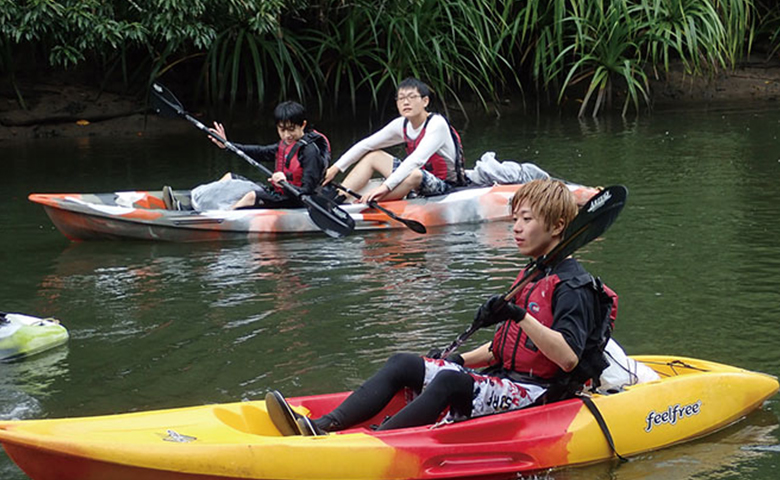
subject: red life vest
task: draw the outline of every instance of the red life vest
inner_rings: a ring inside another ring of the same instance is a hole
[[[463,167],[463,149],[460,137],[456,130],[453,128],[446,119],[455,147],[456,152],[454,176],[449,175],[449,171],[447,163],[438,153],[434,153],[426,162],[423,167],[425,169],[441,180],[448,181],[461,185],[466,185]],[[426,119],[419,135],[413,140],[408,137],[407,132],[408,119],[404,120],[403,130],[403,134],[406,147],[406,154],[409,155],[415,150],[425,135],[428,123],[434,114],[430,114]]]
[[[303,168],[298,158],[298,153],[300,149],[311,143],[316,144],[321,153],[321,157],[324,161],[322,167],[323,174],[329,163],[331,154],[330,144],[327,138],[315,129],[305,133],[303,137],[292,145],[288,145],[281,141],[279,142],[276,154],[275,171],[280,171],[284,173],[289,183],[297,187],[302,187],[303,172]],[[274,187],[277,192],[282,193],[283,189],[279,187]]]
[[[529,282],[514,298],[515,303],[522,306],[540,323],[551,329],[554,321],[552,301],[555,289],[559,283],[568,282],[575,287],[590,285],[598,292],[597,301],[599,305],[595,313],[597,320],[601,319],[601,324],[596,327],[600,329],[601,342],[600,346],[602,350],[607,343],[617,315],[618,294],[587,273],[567,276],[564,272],[562,279],[558,274],[547,275],[535,282]],[[553,379],[561,370],[559,366],[543,354],[516,322],[509,320],[500,325],[493,338],[493,354],[505,370],[529,374],[544,379]],[[584,377],[598,376],[606,365],[590,365],[590,363],[600,363],[599,358],[588,358],[582,357],[576,368],[585,373]],[[520,280],[526,271],[522,271],[516,281]]]

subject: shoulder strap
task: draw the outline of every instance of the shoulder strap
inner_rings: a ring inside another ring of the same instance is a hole
[[[409,138],[407,134],[407,128],[409,121],[406,117],[404,120],[402,130],[405,143],[406,142],[410,139]],[[427,116],[422,128],[424,130],[426,129],[428,124],[430,120],[434,114],[432,113]]]
[[[285,161],[285,169],[289,169],[292,158],[296,155],[300,148],[308,143],[302,138],[292,147],[290,151],[287,155]]]
[[[465,186],[468,184],[468,180],[465,174],[465,156],[460,136],[452,125],[447,117],[440,113],[435,113],[443,117],[447,124],[456,150],[455,159],[456,181],[456,186]]]
[[[330,164],[331,156],[331,148],[329,139],[325,135],[320,132],[316,130],[312,130],[304,136],[311,143],[317,146],[322,154],[325,160],[326,166]]]

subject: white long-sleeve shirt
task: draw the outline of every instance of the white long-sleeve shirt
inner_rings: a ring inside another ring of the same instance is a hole
[[[401,165],[383,182],[391,191],[417,168],[421,168],[433,154],[437,153],[446,161],[448,168],[448,181],[456,181],[455,165],[456,149],[448,124],[444,117],[433,113],[427,126],[425,135],[415,150],[402,161]],[[338,169],[343,172],[369,152],[404,143],[403,129],[405,117],[397,117],[380,130],[355,144],[334,163]],[[414,140],[419,136],[425,124],[416,129],[408,121],[407,126],[407,135],[409,139]]]

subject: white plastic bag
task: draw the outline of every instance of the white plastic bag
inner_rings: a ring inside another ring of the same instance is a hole
[[[231,207],[248,193],[252,191],[259,191],[261,187],[250,181],[239,179],[231,179],[227,180],[217,181],[206,184],[200,185],[192,190],[191,194],[191,198],[193,209],[197,211],[218,210],[229,210]]]
[[[535,179],[546,179],[550,178],[549,174],[533,163],[519,163],[511,160],[500,162],[496,159],[496,153],[488,151],[484,153],[477,162],[474,169],[466,170],[466,175],[474,184],[482,186],[488,186],[496,184],[522,184],[527,183]]]
[[[600,379],[600,384],[596,391],[603,394],[616,393],[622,390],[627,386],[648,382],[660,379],[657,373],[647,366],[642,363],[628,357],[622,348],[614,339],[610,338],[605,348],[604,354],[609,362],[609,367],[602,372]]]

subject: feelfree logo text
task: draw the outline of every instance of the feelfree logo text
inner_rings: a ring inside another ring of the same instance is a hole
[[[646,418],[646,426],[645,431],[649,433],[654,427],[664,424],[674,425],[680,420],[700,414],[702,401],[700,400],[695,403],[687,405],[683,405],[677,404],[673,406],[669,406],[666,410],[660,412],[650,411]]]

